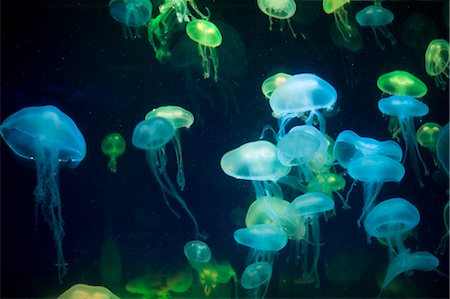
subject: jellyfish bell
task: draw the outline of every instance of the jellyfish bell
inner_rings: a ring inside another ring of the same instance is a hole
[[[377,85],[380,90],[386,94],[395,95],[401,96],[406,95],[417,98],[420,98],[427,94],[428,89],[424,82],[412,74],[406,71],[402,70],[396,70],[380,75],[377,81]]]
[[[288,25],[295,39],[296,36],[290,23],[290,18],[292,18],[296,11],[296,4],[294,0],[257,0],[257,4],[260,10],[269,17],[269,30],[272,30],[273,18],[281,20],[287,20]],[[280,31],[284,30],[283,29],[283,25],[280,26]]]
[[[211,259],[212,255],[211,251],[209,247],[206,243],[199,240],[188,241],[184,246],[184,253],[189,263],[193,268],[197,270],[202,265],[209,262]]]
[[[434,78],[436,86],[444,90],[446,87],[449,76],[450,53],[450,47],[448,41],[441,39],[433,39],[429,44],[426,50],[425,55],[425,69],[428,75]]]
[[[146,26],[152,16],[152,3],[148,0],[111,0],[109,3],[109,7],[111,15],[115,20],[123,24],[123,33],[125,38],[140,38],[138,27],[142,27]],[[131,28],[136,28],[134,33]]]
[[[115,174],[117,170],[117,158],[123,155],[126,149],[126,145],[125,141],[122,136],[118,133],[114,133],[106,135],[102,141],[101,148],[102,152],[109,157],[108,168]]]
[[[269,77],[263,81],[261,88],[262,92],[267,99],[270,99],[270,97],[275,89],[289,78],[291,77],[291,75],[281,72],[280,72]]]
[[[385,37],[389,39],[392,45],[396,44],[396,40],[387,27],[387,25],[393,21],[394,17],[393,13],[389,10],[385,8],[378,5],[371,5],[366,7],[357,13],[355,17],[359,25],[363,27],[370,27],[374,34],[376,41],[378,45],[381,49],[386,49],[379,40],[378,36],[377,31],[381,33]]]
[[[287,245],[288,237],[286,233],[283,229],[279,227],[266,224],[258,224],[245,228],[238,229],[234,233],[234,238],[236,242],[247,247],[258,250],[263,251],[279,251]]]
[[[175,129],[184,128],[190,128],[194,121],[194,117],[191,112],[179,106],[167,105],[168,106],[163,106],[156,108],[152,110],[146,114],[145,119],[151,118],[155,116],[162,117],[170,121]]]
[[[322,4],[323,10],[326,14],[333,14],[335,19],[336,24],[344,39],[349,35],[347,31],[351,30],[351,26],[349,25],[348,14],[347,9],[346,11],[345,5],[351,1],[349,0],[323,0]]]
[[[86,299],[119,299],[119,297],[114,294],[106,288],[102,286],[95,286],[84,284],[79,283],[72,286],[57,297],[57,299],[77,299],[81,298]]]
[[[420,127],[419,128],[416,133],[416,138],[419,144],[424,147],[427,148],[432,149],[430,150],[435,149],[437,140],[441,127],[440,125],[434,122],[426,122]]]
[[[175,133],[175,129],[170,121],[163,117],[156,116],[142,121],[136,125],[133,133],[132,142],[135,147],[140,149],[147,150],[155,150],[159,149],[163,147],[174,137]]]

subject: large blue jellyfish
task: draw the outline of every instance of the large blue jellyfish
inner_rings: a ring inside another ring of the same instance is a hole
[[[109,4],[110,12],[112,17],[119,22],[123,24],[123,33],[125,38],[140,38],[139,27],[143,27],[147,25],[152,16],[152,3],[148,0],[111,0]],[[136,28],[134,32],[130,28]]]
[[[357,13],[355,17],[360,26],[365,27],[370,27],[374,34],[376,41],[378,45],[381,49],[386,49],[379,40],[377,32],[378,31],[385,37],[389,39],[392,45],[396,44],[396,40],[387,27],[387,25],[393,21],[394,17],[393,13],[389,10],[378,5],[370,5]]]
[[[72,119],[54,106],[26,107],[10,116],[3,122],[0,128],[1,135],[10,148],[20,157],[35,161],[37,172],[37,184],[34,191],[35,210],[40,212],[52,230],[57,254],[58,277],[60,281],[67,271],[67,265],[64,259],[62,245],[64,234],[59,187],[59,164],[66,164],[72,168],[76,167],[84,158],[86,154],[86,146],[85,139]]]
[[[166,165],[167,167],[166,144],[176,136],[176,131],[175,122],[170,121],[168,118],[154,115],[138,123],[134,130],[132,138],[132,143],[135,147],[146,151],[147,162],[154,176],[157,180],[162,192],[165,201],[170,210],[179,218],[179,214],[172,209],[166,196],[170,196],[176,199],[193,221],[195,228],[195,238],[207,238],[199,230],[198,224],[194,216],[177,190],[167,172]],[[184,174],[181,179],[177,176],[180,188],[184,188]],[[176,152],[179,139],[174,143]],[[182,156],[177,152],[177,159]],[[181,174],[179,169],[178,174]]]
[[[389,96],[391,97],[382,98],[378,103],[378,108],[383,114],[397,117],[401,130],[405,145],[405,154],[402,163],[404,163],[407,155],[409,153],[412,163],[415,175],[421,187],[424,185],[422,181],[417,161],[417,156],[419,159],[423,167],[425,176],[426,175],[430,174],[420,154],[417,142],[414,123],[414,117],[421,117],[428,114],[429,110],[428,106],[422,102],[411,96]]]

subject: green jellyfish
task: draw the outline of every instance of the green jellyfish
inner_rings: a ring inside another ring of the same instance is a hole
[[[264,80],[261,87],[262,92],[267,99],[269,99],[273,92],[276,88],[287,80],[291,75],[284,73],[280,72]]]
[[[235,296],[237,299],[237,277],[236,273],[234,269],[228,261],[218,262],[212,260],[209,262],[204,264],[197,269],[199,276],[199,282],[203,287],[203,291],[206,296],[210,296],[212,291],[218,286],[218,283],[223,284],[227,284],[232,278],[235,286]]]
[[[450,58],[449,53],[450,49],[449,44],[446,40],[442,39],[433,39],[429,44],[425,53],[425,67],[427,74],[434,78],[437,87],[440,87],[441,89],[445,89],[449,76],[449,68]]]
[[[337,27],[345,40],[349,35],[348,31],[352,30],[351,26],[349,25],[348,14],[347,10],[344,8],[345,4],[350,3],[350,0],[323,0],[322,4],[324,12],[328,14],[333,14],[334,16]]]
[[[119,297],[114,294],[106,288],[101,286],[95,286],[84,284],[79,283],[74,285],[65,291],[56,298],[59,299],[68,299],[91,298],[102,298],[119,299]]]
[[[221,45],[222,41],[222,37],[221,33],[218,28],[215,24],[211,22],[206,20],[199,19],[189,22],[186,26],[186,33],[192,40],[198,44],[198,50],[202,60],[203,75],[205,79],[210,78],[211,74],[211,64],[214,71],[214,79],[217,83],[218,77],[219,59],[216,52],[216,48]]]
[[[287,20],[288,25],[295,39],[296,35],[292,27],[290,22],[290,18],[295,14],[296,10],[296,4],[294,0],[258,0],[257,3],[260,10],[265,14],[269,16],[269,30],[272,30],[273,21],[272,18],[283,20]],[[280,27],[280,31],[283,31],[283,23]]]
[[[115,174],[117,170],[117,158],[123,155],[124,151],[125,153],[126,145],[124,138],[118,133],[113,133],[106,136],[103,140],[101,145],[101,149],[104,154],[109,157],[108,168]]]
[[[316,175],[313,179],[309,181],[307,186],[308,192],[320,192],[332,198],[333,198],[333,193],[339,197],[343,204],[343,208],[350,208],[343,197],[339,192],[344,189],[346,185],[346,181],[342,175],[330,172],[326,172],[324,173],[320,173]]]
[[[437,140],[441,127],[439,124],[432,122],[428,122],[426,123],[425,123],[418,129],[416,134],[416,138],[419,144],[423,147],[427,148],[430,152],[433,158],[435,165],[437,165],[436,148]]]

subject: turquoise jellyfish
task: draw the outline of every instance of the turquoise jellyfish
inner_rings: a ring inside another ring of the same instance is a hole
[[[267,292],[270,282],[272,275],[272,265],[266,262],[256,262],[246,267],[241,277],[241,284],[244,289],[252,291],[254,293],[252,297],[257,298],[264,298]],[[263,292],[261,288],[265,286],[264,290]]]
[[[321,132],[325,135],[325,129],[326,125],[325,120],[321,112],[322,110],[331,111],[334,107],[337,97],[337,93],[334,87],[329,83],[316,75],[307,73],[292,75],[274,91],[271,96],[269,102],[271,108],[273,112],[272,115],[279,120],[279,136],[285,136],[285,128],[289,121],[295,117],[305,119],[305,125],[312,125],[315,117],[317,116]]]
[[[370,27],[375,35],[376,42],[381,49],[386,49],[381,43],[378,37],[377,30],[385,37],[390,40],[392,45],[396,44],[396,40],[387,27],[387,25],[393,21],[394,17],[393,13],[389,10],[380,6],[376,5],[370,5],[357,13],[355,17],[360,26],[365,27]]]
[[[364,222],[364,226],[368,236],[368,241],[373,236],[377,238],[386,238],[388,246],[388,253],[390,262],[380,292],[397,276],[402,273],[411,274],[413,270],[417,270],[428,271],[436,269],[439,264],[439,260],[428,252],[424,251],[411,252],[404,245],[401,235],[413,229],[420,221],[420,215],[416,207],[403,198],[392,198],[383,201],[374,207],[367,216]]]
[[[167,195],[176,199],[192,220],[195,228],[195,238],[206,238],[206,236],[200,233],[197,221],[183,199],[179,194],[167,172],[166,166],[167,166],[166,144],[174,138],[176,129],[171,121],[164,117],[158,116],[153,116],[137,124],[134,130],[132,138],[132,143],[135,147],[146,151],[147,162],[161,189],[166,204],[173,213],[178,217],[181,216],[173,210],[168,201]]]
[[[35,161],[37,173],[37,184],[34,191],[35,213],[39,210],[42,216],[49,225],[52,231],[57,253],[58,276],[60,281],[67,271],[67,265],[64,259],[62,245],[64,234],[59,185],[59,165],[67,165],[72,168],[76,167],[84,158],[86,154],[86,143],[82,134],[72,119],[57,108],[50,105],[46,106],[27,107],[6,118],[0,128],[1,135],[7,144],[18,156]]]
[[[307,281],[316,281],[316,288],[320,286],[320,283],[318,271],[318,262],[320,254],[320,248],[321,244],[320,239],[320,229],[319,216],[334,209],[335,203],[333,199],[320,192],[309,192],[311,193],[306,193],[297,197],[292,201],[291,205],[305,224],[306,228],[304,240],[301,240],[302,249],[301,251],[304,259],[303,268],[304,268],[302,280]],[[309,255],[309,247],[310,245],[314,246],[313,261],[310,267],[308,267]]]
[[[211,251],[209,247],[205,242],[198,240],[194,240],[186,243],[184,247],[184,253],[189,263],[192,267],[198,271],[207,263],[211,260],[212,256]]]
[[[404,163],[408,153],[412,162],[414,173],[421,187],[425,186],[424,185],[421,179],[419,167],[417,161],[417,156],[419,159],[423,167],[426,177],[429,173],[429,172],[420,154],[417,142],[414,123],[414,117],[421,117],[426,115],[429,111],[428,106],[422,102],[411,96],[391,96],[380,100],[379,99],[378,106],[379,110],[384,114],[396,117],[400,126],[402,135],[405,145],[405,154],[402,163]]]
[[[348,168],[348,174],[355,180],[362,182],[364,193],[364,206],[361,215],[357,221],[359,227],[368,212],[373,209],[376,199],[384,183],[389,182],[400,182],[405,174],[405,169],[401,163],[386,156],[376,154],[369,155],[356,159],[349,163]]]
[[[436,145],[436,153],[439,164],[448,176],[449,174],[449,125],[448,123],[443,127],[441,128],[438,137]]]
[[[147,25],[152,16],[152,3],[148,0],[111,0],[109,4],[110,12],[112,17],[119,22],[123,24],[123,33],[125,38],[140,38],[139,27],[143,27]],[[133,34],[132,28],[136,28]]]

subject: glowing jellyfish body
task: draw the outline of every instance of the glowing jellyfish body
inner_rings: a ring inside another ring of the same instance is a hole
[[[335,206],[334,200],[322,193],[316,192],[309,192],[311,193],[306,193],[297,197],[292,201],[291,205],[301,219],[305,222],[306,230],[304,239],[302,243],[302,251],[304,262],[303,279],[306,281],[310,281],[315,278],[316,287],[320,287],[320,283],[318,271],[318,262],[320,255],[320,248],[321,244],[320,237],[320,229],[319,216],[322,214],[333,210]],[[308,267],[309,256],[308,255],[308,248],[311,244],[314,247],[313,260],[310,267]]]
[[[267,291],[270,280],[272,276],[272,264],[265,262],[256,262],[246,267],[241,277],[240,281],[243,288],[247,290],[253,290],[254,294],[254,298],[264,298]],[[263,292],[261,288],[265,285],[266,286]]]
[[[335,22],[344,39],[347,39],[347,36],[349,36],[348,31],[351,30],[351,26],[349,24],[348,17],[348,13],[345,8],[345,4],[350,3],[350,0],[323,0],[322,4],[324,12],[328,14],[334,14]]]
[[[405,169],[401,163],[388,157],[376,154],[366,156],[356,159],[349,163],[348,170],[349,175],[355,180],[362,182],[364,191],[364,206],[360,217],[357,222],[359,226],[368,212],[373,209],[376,198],[380,192],[384,183],[389,182],[400,182],[405,173]]]
[[[202,14],[197,6],[195,2],[195,0],[164,0],[164,1],[163,5],[168,8],[174,9],[175,11],[176,17],[179,23],[188,22],[195,18],[190,10],[191,9],[199,16],[203,19],[209,19],[209,14],[207,15]]]
[[[284,73],[278,73],[272,76],[271,76],[263,81],[261,88],[262,92],[267,99],[269,99],[275,89],[289,78],[291,77],[291,75]]]
[[[389,10],[380,6],[376,5],[370,5],[357,13],[355,17],[359,25],[363,27],[370,27],[374,34],[376,41],[378,45],[381,49],[386,49],[379,40],[378,36],[377,31],[381,33],[385,37],[389,39],[392,45],[396,44],[396,40],[387,27],[387,25],[393,21],[394,17],[393,13]]]
[[[433,160],[436,166],[438,165],[437,159],[436,156],[436,147],[437,141],[441,127],[439,124],[432,122],[428,122],[426,123],[425,123],[417,130],[416,135],[417,142],[423,147],[427,148],[430,152],[433,158]]]
[[[79,284],[74,285],[57,297],[57,299],[119,299],[119,297],[114,294],[106,288],[102,286],[93,286],[85,284]]]
[[[130,29],[134,27],[140,27],[147,26],[147,24],[151,18],[152,14],[152,3],[148,0],[111,0],[109,4],[110,12],[112,17],[119,22],[123,24],[123,33],[125,38],[141,38],[139,33],[138,28],[134,32]]]
[[[269,30],[272,30],[273,18],[283,20],[287,20],[288,25],[294,37],[296,36],[290,23],[290,18],[295,14],[296,10],[296,4],[294,0],[258,0],[257,3],[260,10],[265,14],[269,16]],[[280,26],[280,31],[283,31],[283,26]]]
[[[247,247],[262,251],[279,251],[284,248],[287,244],[288,238],[286,232],[279,227],[265,224],[258,224],[245,228],[239,229],[234,232],[234,238],[236,242]]]
[[[117,170],[117,158],[123,155],[126,149],[126,145],[125,141],[121,135],[117,133],[113,133],[106,136],[103,140],[101,146],[102,152],[109,157],[108,168],[115,174]]]
[[[184,253],[189,262],[192,267],[198,271],[198,268],[203,264],[208,263],[211,259],[212,255],[211,251],[209,247],[206,243],[203,242],[198,240],[193,240],[195,241],[190,241],[185,244],[184,249]]]
[[[202,286],[203,284],[203,291],[206,296],[210,296],[212,291],[216,288],[219,283],[224,284],[228,283],[232,278],[235,286],[235,294],[237,294],[237,276],[235,271],[229,262],[226,261],[222,262],[216,262],[212,259],[210,262],[202,264],[197,270],[199,274],[199,281]]]
[[[391,72],[380,75],[377,81],[377,87],[384,93],[392,95],[396,95],[401,96],[406,95],[411,96],[416,98],[420,98],[424,96],[428,91],[427,87],[424,82],[412,74],[406,71],[402,70],[396,70]]]
[[[438,136],[437,142],[436,145],[436,152],[437,160],[448,176],[449,174],[449,150],[450,152],[449,145],[449,125],[448,123],[443,127],[442,127]]]
[[[450,48],[449,44],[446,40],[442,39],[435,39],[430,42],[425,53],[425,67],[427,74],[434,78],[437,87],[440,87],[441,89],[445,89],[449,76],[450,53]]]
[[[415,175],[421,186],[423,186],[417,161],[417,156],[419,159],[424,169],[425,175],[428,175],[428,170],[420,154],[417,143],[414,122],[414,117],[421,117],[428,114],[429,109],[427,105],[411,96],[391,96],[380,100],[379,99],[378,106],[379,110],[384,114],[396,117],[400,126],[406,149],[403,161],[404,162],[408,152],[412,162]]]
[[[166,151],[165,148],[167,143],[173,139],[176,133],[176,129],[171,121],[164,117],[157,116],[153,116],[137,124],[134,130],[132,138],[132,142],[135,147],[146,151],[147,162],[161,189],[166,204],[173,213],[179,218],[179,214],[173,210],[168,201],[166,195],[170,196],[176,199],[193,221],[195,228],[195,238],[204,237],[199,230],[197,221],[183,199],[179,194],[168,174],[166,169],[167,161]]]
[[[295,75],[289,78],[274,91],[271,96],[269,102],[271,108],[273,112],[273,116],[279,119],[279,135],[282,136],[285,134],[285,128],[288,122],[293,118],[305,118],[305,125],[313,125],[314,116],[318,118],[321,133],[325,134],[325,120],[321,114],[321,110],[332,110],[337,99],[337,93],[333,86],[321,78],[313,74],[304,73]]]
[[[189,22],[186,26],[186,33],[192,40],[198,44],[198,48],[199,54],[202,60],[203,75],[205,79],[210,78],[211,74],[211,63],[214,74],[214,80],[217,81],[218,77],[219,59],[216,52],[216,48],[220,46],[222,42],[222,36],[220,31],[215,24],[206,20],[198,19]]]

